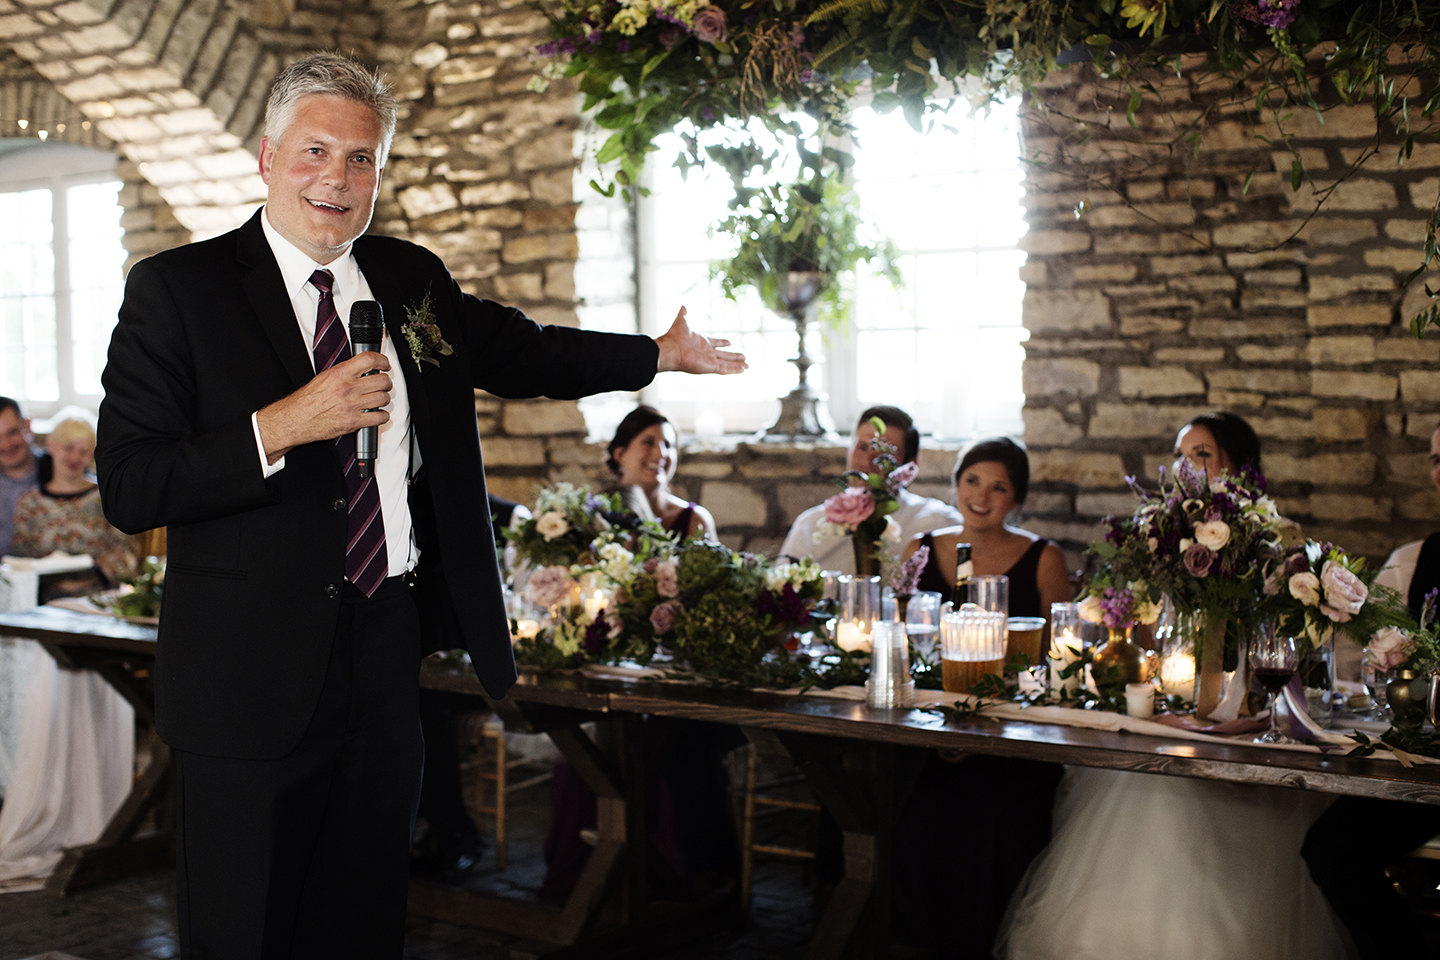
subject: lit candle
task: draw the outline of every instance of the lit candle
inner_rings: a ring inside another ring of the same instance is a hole
[[[530,639],[536,636],[540,629],[540,621],[533,619],[520,619],[516,621],[516,627],[513,636],[516,639]]]
[[[1160,660],[1159,675],[1161,688],[1164,695],[1191,698],[1194,694],[1195,666],[1193,657],[1183,652],[1177,652],[1165,656]]]
[[[837,625],[836,644],[840,649],[849,652],[870,652],[872,648],[871,635],[867,632],[862,632],[860,624],[854,621],[842,621]]]
[[[603,591],[597,589],[589,596],[584,601],[584,608],[586,617],[593,622],[606,607],[607,601]]]
[[[1058,696],[1063,692],[1075,693],[1080,688],[1080,679],[1078,675],[1065,678],[1061,677],[1062,672],[1079,659],[1083,641],[1069,630],[1053,639],[1049,656],[1051,693]]]

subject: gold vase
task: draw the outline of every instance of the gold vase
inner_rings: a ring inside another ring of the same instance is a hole
[[[1094,651],[1091,667],[1096,686],[1102,691],[1123,693],[1126,684],[1142,682],[1145,678],[1146,652],[1130,639],[1130,628],[1110,628],[1107,642]]]
[[[1205,612],[1198,615],[1199,623],[1195,647],[1196,673],[1195,716],[1197,720],[1204,721],[1218,708],[1223,690],[1224,675],[1225,642],[1227,619],[1216,612]]]

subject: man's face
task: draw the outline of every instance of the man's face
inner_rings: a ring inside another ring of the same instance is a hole
[[[29,465],[33,456],[29,443],[29,422],[21,419],[15,410],[7,409],[0,413],[0,470],[7,472],[19,472]]]
[[[871,450],[871,442],[876,435],[873,425],[867,421],[859,425],[855,432],[852,445],[848,455],[847,469],[859,471],[869,474],[875,471],[875,461],[880,452]],[[894,446],[896,462],[904,462],[905,452],[905,430],[887,423],[883,439]]]
[[[320,264],[327,264],[345,253],[351,243],[367,229],[372,216],[382,172],[377,166],[382,136],[380,122],[371,108],[356,101],[332,95],[313,95],[302,98],[296,105],[292,120],[277,144],[263,138],[259,157],[260,173],[267,186],[267,214],[276,231]]]
[[[1430,447],[1430,464],[1432,484],[1440,490],[1440,429],[1437,429],[1432,435]]]

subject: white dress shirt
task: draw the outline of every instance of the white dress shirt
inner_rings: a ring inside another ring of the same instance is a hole
[[[852,539],[849,535],[837,536],[830,532],[824,520],[824,508],[822,504],[805,511],[796,518],[781,547],[780,553],[798,558],[811,557],[824,569],[849,574],[855,574],[855,566]],[[891,515],[901,527],[901,544],[907,544],[913,537],[942,528],[963,524],[963,516],[957,509],[938,500],[917,495],[902,488],[897,497],[898,507]]]
[[[396,346],[386,329],[380,351],[390,362],[390,373],[393,384],[390,403],[383,407],[391,416],[380,428],[374,479],[378,485],[390,576],[400,575],[413,568],[419,554],[414,545],[408,503],[407,473],[411,465],[409,446],[410,413],[407,386],[399,364]],[[348,337],[350,308],[355,301],[373,299],[372,293],[351,252],[326,265],[320,265],[277,232],[268,220],[268,208],[261,220],[264,233],[279,266],[287,294],[293,306],[295,318],[314,367],[313,347],[320,293],[308,280],[316,269],[328,270],[333,276],[332,294],[339,318],[345,325]],[[256,414],[251,415],[262,469],[266,478],[284,468],[284,457],[271,464],[267,463]],[[414,467],[418,469],[420,461],[418,446],[414,452]]]

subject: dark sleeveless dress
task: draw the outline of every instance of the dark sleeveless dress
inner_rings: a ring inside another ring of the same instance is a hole
[[[1042,611],[1037,575],[1040,558],[1045,548],[1051,541],[1043,537],[1036,540],[1006,572],[1009,579],[1009,616],[1035,617],[1044,616],[1048,619],[1048,611]],[[922,537],[921,544],[930,548],[929,558],[919,580],[919,590],[940,592],[943,597],[950,597],[953,591],[953,584],[947,583],[938,564],[938,556],[932,534],[926,534]]]
[[[683,540],[687,537],[697,504],[691,500],[684,509],[679,513],[671,524],[665,525],[665,529],[670,532],[678,532]]]
[[[939,960],[989,960],[1008,903],[1028,867],[1049,842],[1055,792],[1063,771],[1059,765],[1006,757],[972,756],[951,764],[934,753],[927,760],[911,795],[901,806],[894,837],[894,886],[892,930]],[[1049,540],[1040,537],[1005,574],[1009,577],[1009,613],[1013,616],[1043,616],[1037,578],[1038,562]],[[949,596],[953,588],[940,574],[930,534],[921,541],[932,548],[931,558],[921,577],[920,588]],[[954,920],[959,909],[964,921]]]

